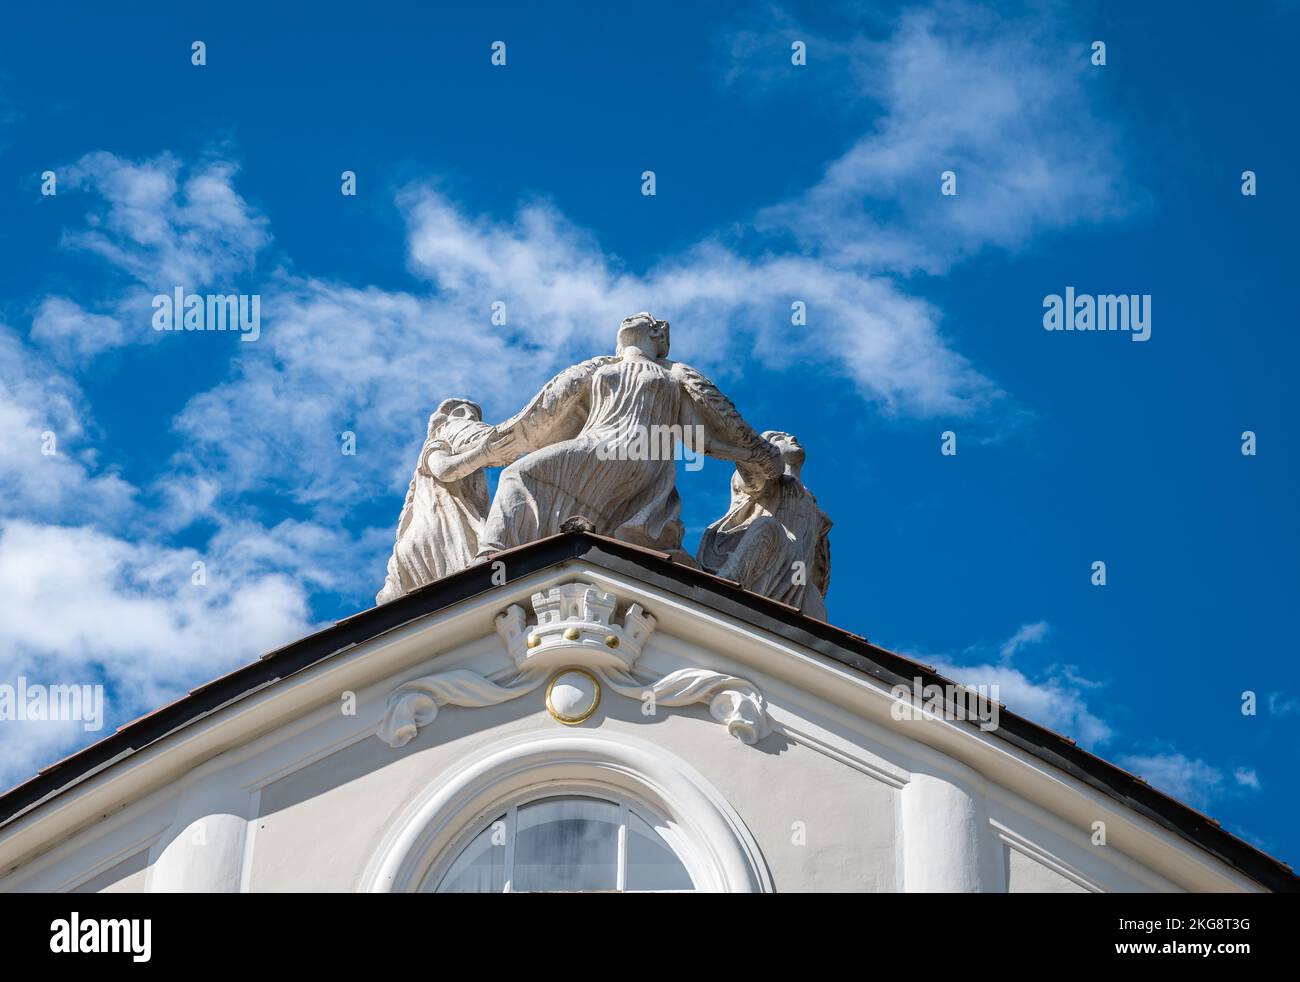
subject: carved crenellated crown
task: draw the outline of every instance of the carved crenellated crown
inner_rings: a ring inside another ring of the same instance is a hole
[[[614,619],[618,598],[590,583],[572,582],[533,595],[531,599],[535,620],[531,625],[523,608],[515,603],[496,617],[495,624],[510,656],[519,668],[569,664],[576,661],[593,666],[603,665],[626,670],[634,664],[655,627],[656,619],[635,602],[628,607],[620,624]]]

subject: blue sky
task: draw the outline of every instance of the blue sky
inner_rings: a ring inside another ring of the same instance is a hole
[[[710,374],[757,427],[794,431],[809,450],[804,478],[834,522],[831,621],[971,681],[998,681],[1007,705],[1140,773],[1287,861],[1300,861],[1295,763],[1300,741],[1296,479],[1293,301],[1295,4],[1274,2],[1192,17],[1181,4],[932,4],[578,5],[494,4],[488,11],[377,2],[364,5],[130,4],[111,16],[84,6],[11,3],[0,42],[0,679],[106,682],[111,728],[280,643],[371,604],[428,412],[445,396],[468,395],[501,420],[559,368],[611,348],[618,318],[644,308],[673,322],[674,355]],[[180,286],[197,293],[259,293],[263,336],[154,333],[150,298]],[[1043,298],[1065,290],[1152,295],[1152,337],[1043,331]],[[5,723],[0,730],[0,785],[15,782],[94,737],[73,725]],[[725,509],[730,468],[716,461],[682,479],[688,549]],[[940,172],[957,173],[957,196],[939,195]],[[492,301],[508,302],[508,326],[490,324]],[[357,433],[357,456],[339,453],[340,431]],[[340,195],[341,171],[357,173],[358,195]],[[791,41],[807,43],[807,66],[790,65]],[[942,431],[957,433],[957,456],[940,455]],[[1092,41],[1106,41],[1107,65],[1089,64]],[[790,324],[792,301],[808,304],[808,325]],[[1246,169],[1259,175],[1256,197],[1239,193]],[[1241,455],[1242,431],[1257,433],[1258,455]],[[489,63],[494,40],[507,43],[506,67]],[[44,170],[58,175],[58,195],[40,194]],[[206,42],[207,65],[190,64],[192,41]],[[1258,715],[1242,716],[1244,691],[1258,693]],[[645,169],[656,171],[657,195],[640,194]],[[207,586],[190,584],[194,561],[207,564]],[[1107,563],[1107,585],[1089,582],[1095,560]],[[44,432],[57,434],[58,455],[40,454]]]

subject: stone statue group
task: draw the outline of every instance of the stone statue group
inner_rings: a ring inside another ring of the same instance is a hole
[[[757,434],[713,382],[685,364],[669,360],[669,324],[641,312],[621,321],[614,355],[589,359],[558,374],[514,417],[496,426],[483,422],[481,407],[468,399],[447,399],[433,413],[397,528],[396,542],[377,602],[382,604],[506,549],[559,533],[567,518],[585,516],[598,534],[669,553],[674,559],[740,583],[746,589],[790,604],[823,621],[830,569],[829,520],[800,479],[805,450],[791,434],[774,431]],[[694,560],[684,550],[675,458],[646,433],[701,433],[704,454],[735,462],[729,511],[706,530]],[[489,503],[485,468],[503,467],[495,495]]]

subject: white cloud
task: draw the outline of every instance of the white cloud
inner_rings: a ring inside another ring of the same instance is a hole
[[[1300,711],[1300,698],[1293,697],[1281,692],[1270,692],[1267,696],[1267,708],[1270,715],[1287,716]]]
[[[1062,675],[1050,674],[1044,677],[1032,678],[1020,670],[1007,665],[990,663],[967,665],[944,659],[925,658],[941,674],[970,687],[998,685],[998,699],[1007,709],[1036,723],[1071,737],[1086,747],[1097,747],[1108,743],[1114,735],[1111,726],[1092,712],[1082,694]]]
[[[1115,742],[1119,735],[1106,720],[1095,714],[1087,702],[1086,693],[1101,684],[1079,677],[1071,666],[1053,666],[1031,675],[1006,663],[1026,645],[1041,642],[1051,628],[1042,621],[1023,625],[1013,636],[999,646],[1003,664],[988,662],[969,664],[946,658],[923,655],[912,656],[933,665],[940,674],[971,687],[998,685],[997,699],[1012,712],[1077,740],[1084,747],[1093,750]],[[1116,762],[1175,798],[1202,809],[1242,789],[1257,791],[1262,787],[1255,769],[1237,767],[1230,782],[1223,769],[1174,751],[1140,754],[1130,753],[1119,756]]]
[[[1155,787],[1176,798],[1202,809],[1220,795],[1224,784],[1224,775],[1221,770],[1199,759],[1192,759],[1181,753],[1157,753],[1146,755],[1126,755],[1119,758],[1120,765],[1142,777]]]
[[[41,300],[33,318],[31,336],[64,363],[88,362],[102,352],[124,345],[154,343],[160,338],[152,329],[152,296],[171,293],[178,287],[192,293],[254,293],[248,280],[258,255],[270,242],[267,220],[246,202],[232,185],[238,167],[228,160],[207,160],[187,168],[170,153],[145,161],[130,161],[106,152],[90,153],[60,172],[65,190],[87,192],[93,196],[83,227],[64,231],[63,246],[97,255],[131,279],[113,295],[95,304],[111,313],[95,313],[65,296],[48,296]]]
[[[1095,86],[1084,43],[1034,12],[1010,16],[968,3],[943,2],[902,12],[888,37],[880,41],[866,34],[840,39],[814,37],[804,29],[812,58],[844,59],[857,115],[865,103],[881,109],[869,131],[827,167],[821,180],[793,201],[764,210],[759,225],[771,231],[787,231],[827,261],[882,270],[939,272],[986,247],[1017,248],[1041,232],[1118,217],[1132,208],[1132,192],[1125,188],[1116,127],[1093,109]],[[746,31],[732,53],[744,62],[773,54]],[[940,173],[950,170],[957,175],[957,195],[940,195]],[[759,78],[765,86],[776,84],[777,75],[765,71]],[[730,73],[734,83],[746,77],[742,63]]]
[[[1262,787],[1257,772],[1252,768],[1239,767],[1234,770],[1233,775],[1238,784],[1258,791]]]
[[[396,515],[392,525],[364,530],[355,536],[345,530],[312,522],[285,519],[269,527],[254,521],[219,516],[219,527],[204,549],[204,554],[218,557],[220,563],[247,577],[253,571],[274,571],[307,591],[370,598],[376,589],[375,570],[381,570],[392,547]]]
[[[95,253],[124,270],[153,292],[169,292],[178,285],[194,292],[207,292],[208,287],[232,287],[223,279],[250,269],[258,252],[270,242],[267,220],[255,212],[232,187],[237,167],[229,160],[210,160],[197,165],[182,176],[181,161],[168,154],[142,162],[128,161],[106,152],[89,153],[66,171],[66,187],[94,191],[99,199],[87,216],[87,229],[66,234],[66,244]],[[216,292],[242,292],[224,288]]]
[[[1233,770],[1230,778],[1224,769],[1197,758],[1191,758],[1182,753],[1169,751],[1126,755],[1119,758],[1120,765],[1141,776],[1158,789],[1197,808],[1203,809],[1223,799],[1239,794],[1261,791],[1262,786],[1258,774],[1253,768],[1238,767]]]
[[[742,348],[777,372],[798,362],[840,374],[885,408],[916,413],[965,412],[996,396],[998,390],[943,341],[937,329],[937,312],[923,301],[903,296],[889,281],[831,269],[801,257],[744,258],[714,242],[639,275],[629,274],[551,207],[526,205],[512,223],[489,223],[466,214],[438,193],[420,188],[402,196],[409,215],[411,268],[434,283],[436,293],[420,296],[283,276],[264,287],[262,339],[237,349],[232,379],[192,399],[176,424],[191,441],[195,474],[219,475],[225,493],[236,493],[271,479],[286,484],[296,499],[330,511],[403,484],[428,411],[443,398],[458,393],[482,402],[490,418],[505,418],[552,374],[575,361],[612,350],[617,321],[631,311],[649,308],[675,322],[674,354],[712,372]],[[809,303],[809,327],[793,328],[789,322],[790,302],[799,297]],[[343,429],[357,433],[359,453],[349,458],[338,453]],[[509,319],[504,330],[490,325],[491,303],[505,300]]]
[[[946,344],[938,331],[939,312],[924,301],[904,295],[891,280],[842,269],[795,254],[741,255],[718,239],[706,240],[638,275],[627,272],[584,231],[576,228],[550,206],[527,204],[513,223],[496,225],[470,219],[439,194],[427,189],[407,193],[412,267],[439,286],[439,299],[481,324],[492,299],[506,299],[520,338],[559,368],[555,355],[566,351],[581,357],[610,350],[616,324],[626,313],[647,308],[675,323],[674,352],[707,368],[720,366],[731,356],[753,355],[774,371],[797,364],[820,366],[854,382],[864,397],[888,409],[917,414],[967,413],[996,396],[998,390]],[[808,326],[797,328],[790,323],[791,303],[802,299],[808,306]]]
[[[7,521],[0,524],[0,595],[6,599],[6,615],[0,619],[0,682],[15,684],[19,676],[40,684],[107,684],[106,729],[90,734],[77,727],[39,723],[0,722],[0,787],[17,781],[62,753],[111,732],[112,727],[179,697],[198,682],[214,678],[268,650],[308,633],[313,627],[303,586],[296,576],[268,571],[245,552],[239,540],[219,541],[205,552],[123,540],[94,529]],[[206,585],[193,584],[193,562],[206,563]]]
[[[847,63],[858,101],[876,108],[870,129],[805,192],[761,212],[765,251],[739,250],[722,233],[634,272],[547,202],[525,202],[512,220],[495,221],[468,212],[428,186],[412,186],[397,201],[407,222],[410,270],[430,283],[429,292],[393,292],[278,272],[257,286],[263,297],[263,340],[233,347],[231,378],[192,399],[175,424],[189,442],[159,486],[183,492],[186,516],[204,514],[204,502],[274,485],[331,522],[357,503],[403,484],[428,410],[448,394],[464,394],[483,403],[490,418],[507,416],[549,375],[578,359],[609,350],[618,319],[645,308],[675,322],[674,353],[725,381],[729,365],[756,360],[774,376],[797,365],[851,382],[863,398],[890,414],[968,416],[996,404],[1004,394],[943,337],[941,313],[897,276],[918,267],[938,269],[987,245],[1017,246],[1041,231],[1116,213],[1114,133],[1094,117],[1081,70],[1065,67],[1060,42],[1035,19],[1005,20],[962,4],[902,14],[886,42],[857,36],[816,46]],[[266,220],[236,191],[234,163],[213,159],[187,169],[172,155],[137,162],[95,152],[73,168],[72,183],[100,194],[102,202],[65,241],[100,255],[152,289],[200,285],[249,271],[271,239]],[[937,169],[956,168],[966,193],[950,200],[937,195]],[[337,452],[340,432],[355,431],[361,451],[348,459]],[[510,321],[503,331],[488,322],[491,303],[506,301]],[[790,324],[790,304],[807,303],[808,326]],[[143,324],[134,308],[118,318]]]
[[[337,516],[361,502],[405,485],[429,414],[444,397],[466,394],[506,414],[529,387],[543,382],[552,368],[489,327],[487,302],[477,315],[410,295],[358,289],[312,280],[282,279],[264,295],[262,338],[239,348],[231,380],[192,398],[175,423],[188,448],[176,463],[177,473],[209,478],[220,486],[223,508],[243,492],[273,484],[320,515]],[[356,456],[345,456],[339,451],[342,431],[356,433]]]
[[[427,410],[450,393],[475,397],[497,419],[514,411],[535,385],[574,360],[610,350],[616,321],[633,310],[651,309],[675,322],[675,353],[714,373],[753,357],[774,374],[798,365],[849,380],[863,397],[891,414],[966,416],[997,403],[1003,393],[942,336],[941,313],[894,276],[919,265],[935,269],[986,244],[1014,245],[1042,230],[1113,213],[1113,132],[1091,114],[1085,79],[1060,56],[1061,43],[1036,18],[1004,19],[965,4],[945,4],[901,14],[886,42],[857,35],[816,45],[848,65],[857,98],[876,108],[871,129],[806,192],[763,211],[766,252],[738,251],[719,234],[637,273],[603,251],[597,239],[545,202],[526,202],[512,221],[493,221],[467,212],[428,186],[409,187],[398,199],[408,225],[410,269],[433,285],[429,294],[392,292],[278,273],[262,284],[263,341],[233,347],[231,379],[194,398],[176,423],[191,445],[160,485],[198,490],[183,511],[202,515],[202,501],[276,484],[329,519],[380,489],[401,486]],[[70,171],[66,183],[98,194],[84,228],[66,232],[65,242],[101,256],[151,290],[196,289],[249,274],[270,239],[267,220],[235,190],[235,164],[212,158],[188,167],[171,154],[136,162],[102,152],[85,155]],[[118,321],[141,326],[100,334],[100,343],[154,337],[143,325],[144,296],[119,299]],[[72,310],[47,298],[36,335],[68,336]],[[941,200],[934,188],[940,159],[957,167],[968,194]],[[339,432],[356,431],[362,450],[354,459],[337,454]],[[504,332],[487,321],[492,301],[507,302],[510,322]],[[808,304],[808,326],[790,325],[790,304],[798,299]],[[806,247],[790,251],[791,233]]]
[[[1112,727],[1091,710],[1084,695],[1084,690],[1097,687],[1097,683],[1078,678],[1072,668],[1053,665],[1033,675],[1012,666],[1009,662],[1025,645],[1040,643],[1051,628],[1045,620],[1023,624],[1010,638],[998,645],[1000,661],[990,661],[983,645],[969,648],[962,659],[906,651],[909,656],[934,667],[943,676],[970,687],[997,686],[997,698],[1007,709],[1036,723],[1071,737],[1086,747],[1099,747],[1109,742],[1115,734]]]
[[[0,595],[5,599],[0,625],[0,684],[15,685],[20,676],[35,684],[104,684],[109,692],[104,730],[87,732],[79,722],[0,722],[0,789],[31,775],[34,770],[235,666],[312,630],[307,598],[313,589],[355,594],[373,588],[362,556],[377,568],[391,531],[366,533],[355,539],[342,529],[287,520],[268,529],[215,508],[199,509],[218,526],[202,549],[173,547],[157,539],[166,527],[152,501],[146,508],[137,489],[116,474],[99,467],[93,431],[78,387],[6,328],[0,327],[0,427],[10,438],[0,442]],[[194,562],[205,563],[206,585],[192,583]],[[47,432],[55,434],[55,455],[42,454]],[[183,498],[179,484],[173,482],[174,500]],[[218,497],[205,485],[209,505]]]
[[[0,324],[0,431],[5,437],[0,442],[0,515],[25,515],[31,517],[67,516],[90,510],[105,520],[129,510],[136,490],[111,471],[96,470],[97,453],[89,446],[82,393],[68,377],[22,343],[12,331]]]
[[[126,337],[121,324],[115,317],[90,312],[67,298],[51,296],[43,300],[33,318],[31,334],[32,339],[52,350],[61,361],[76,362],[88,360],[97,353],[126,343]]]
[[[87,665],[115,668],[114,678],[153,703],[193,679],[195,666],[212,676],[267,649],[267,641],[288,641],[308,625],[302,593],[289,577],[260,573],[236,554],[168,548],[124,541],[91,528],[42,525],[11,520],[0,527],[3,559],[0,563],[0,586],[11,607],[0,629],[0,648],[7,658],[23,657],[65,674]],[[192,565],[199,560],[206,565],[206,585],[194,585]],[[230,624],[240,624],[240,631],[232,636]]]
[[[1049,625],[1045,620],[1033,623],[1022,625],[1014,635],[1001,645],[1000,655],[1005,659],[1009,659],[1015,656],[1019,649],[1025,645],[1040,643],[1049,631]]]

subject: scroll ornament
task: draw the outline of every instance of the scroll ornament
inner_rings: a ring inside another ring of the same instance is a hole
[[[578,667],[587,669],[615,693],[640,701],[653,700],[654,706],[677,707],[706,703],[710,716],[745,744],[754,744],[772,730],[761,691],[745,679],[702,668],[679,669],[657,680],[642,680],[633,669],[657,621],[636,602],[627,606],[620,624],[615,618],[618,598],[590,583],[570,582],[531,597],[535,621],[530,624],[523,608],[514,604],[496,617],[495,625],[517,672],[503,684],[466,669],[451,670],[404,682],[391,693],[377,735],[392,747],[401,747],[414,738],[419,729],[434,722],[441,706],[485,707],[517,699],[535,690],[557,671]]]

